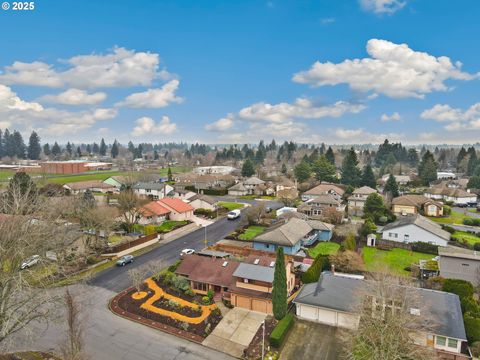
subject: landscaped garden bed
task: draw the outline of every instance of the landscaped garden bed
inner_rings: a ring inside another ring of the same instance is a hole
[[[212,303],[211,298],[193,294],[190,288],[184,284],[186,279],[169,272],[165,272],[159,277],[147,279],[140,289],[132,288],[125,291],[116,296],[111,302],[111,308],[115,313],[147,325],[200,343],[215,327],[220,322],[222,315],[216,305]],[[179,289],[175,284],[181,284]]]

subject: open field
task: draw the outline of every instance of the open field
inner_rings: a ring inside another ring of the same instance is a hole
[[[364,247],[362,250],[362,255],[367,271],[389,271],[396,275],[404,276],[408,276],[409,272],[404,269],[414,263],[418,263],[419,260],[427,260],[432,259],[435,255],[416,252],[404,249],[396,248],[388,251],[370,247]]]
[[[239,236],[239,239],[242,240],[251,240],[255,237],[259,235],[264,232],[266,228],[263,226],[254,226],[252,225],[247,228],[244,233]]]
[[[473,234],[467,233],[469,232],[459,231],[455,231],[452,235],[452,237],[458,238],[461,242],[465,240],[468,243],[472,245],[477,244],[475,243],[480,243],[480,237],[477,236]]]
[[[328,255],[336,253],[340,247],[340,245],[336,243],[332,242],[325,241],[321,241],[314,247],[309,249],[308,252],[311,257],[314,258],[320,254],[323,255]]]

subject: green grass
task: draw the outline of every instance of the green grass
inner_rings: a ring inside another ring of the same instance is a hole
[[[332,242],[327,242],[321,241],[314,247],[308,250],[309,255],[313,258],[317,257],[319,254],[324,255],[328,255],[336,253],[340,247],[340,245],[336,243]]]
[[[15,173],[14,171],[8,170],[0,170],[0,181],[8,181],[10,177],[12,177]]]
[[[468,209],[467,211],[471,213],[478,213],[476,208],[472,209]]]
[[[432,259],[435,255],[416,252],[404,249],[396,248],[389,251],[379,249],[371,247],[364,247],[362,251],[363,253],[363,258],[367,271],[388,271],[396,275],[404,276],[408,276],[410,273],[404,269],[414,263],[418,263],[419,260],[427,260]]]
[[[243,199],[252,200],[257,198],[257,196],[255,195],[245,195],[241,196],[238,198]]]
[[[430,217],[429,219],[438,223],[447,224],[463,224],[463,220],[472,217],[467,216],[462,213],[452,211],[450,216],[446,217]]]
[[[161,232],[163,233],[171,231],[175,228],[188,224],[188,221],[184,220],[182,221],[178,221],[166,220],[168,221],[164,221],[161,225],[155,227],[155,229],[157,232]]]
[[[480,237],[470,233],[462,231],[455,231],[451,236],[456,238],[461,242],[465,241],[469,244],[473,245],[480,242]]]
[[[239,239],[242,240],[251,240],[255,237],[259,235],[264,232],[266,228],[262,226],[255,226],[251,225],[253,226],[249,226],[244,233],[239,236]]]
[[[229,211],[231,211],[237,209],[243,208],[243,204],[231,202],[219,202],[218,205],[225,208]]]

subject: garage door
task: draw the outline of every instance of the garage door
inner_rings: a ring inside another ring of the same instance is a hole
[[[318,321],[317,314],[318,314],[316,308],[304,305],[297,305],[297,308],[299,311],[298,315],[303,318],[306,319],[314,321]]]
[[[238,296],[236,296],[236,306],[241,307],[246,309],[251,310],[251,305],[250,298],[246,297]]]
[[[322,309],[318,309],[318,321],[325,324],[335,326],[337,325],[336,316],[337,318],[337,313],[334,311]]]
[[[260,312],[267,313],[267,302],[265,301],[254,299],[252,299],[252,308],[251,310]]]

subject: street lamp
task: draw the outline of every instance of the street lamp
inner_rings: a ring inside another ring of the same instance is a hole
[[[262,323],[263,330],[262,331],[262,358],[260,359],[264,360],[265,352],[265,320],[263,320]]]
[[[205,232],[204,233],[204,242],[206,248],[208,246],[207,233],[207,225],[204,225]]]

